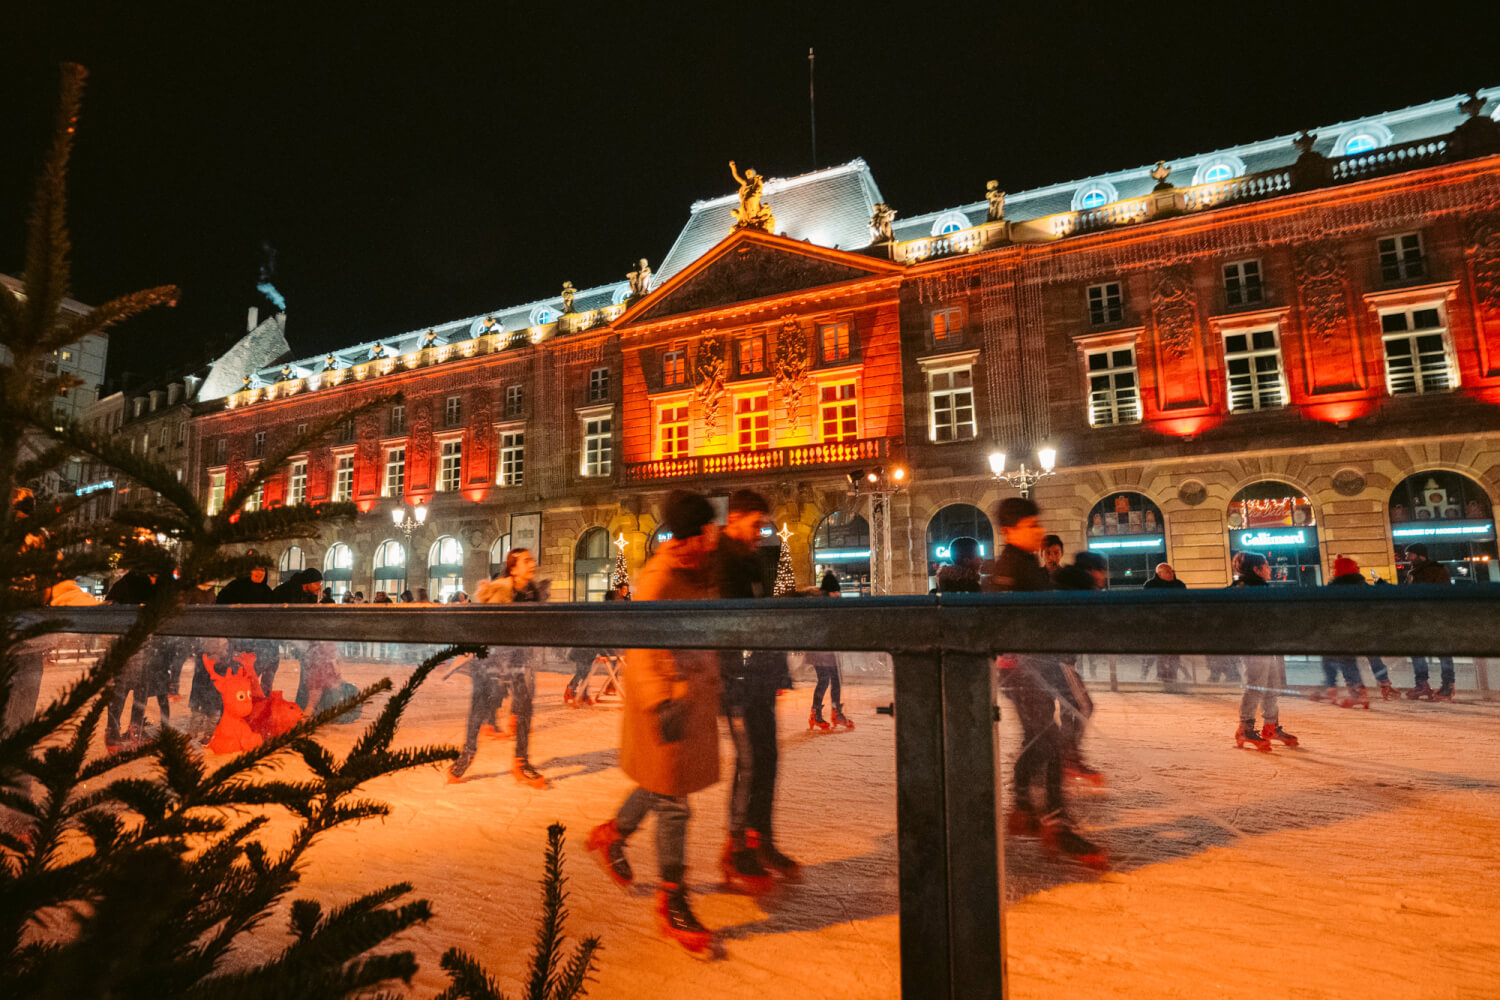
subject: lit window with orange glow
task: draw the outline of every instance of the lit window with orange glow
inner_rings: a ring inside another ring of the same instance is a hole
[[[347,502],[352,501],[354,469],[354,455],[344,455],[337,458],[334,474],[333,493],[332,498],[333,502]]]
[[[1385,312],[1381,314],[1382,334],[1386,358],[1386,379],[1390,395],[1424,394],[1448,391],[1458,386],[1458,377],[1448,332],[1441,307],[1434,305]]]
[[[743,452],[769,449],[770,445],[770,427],[768,399],[766,393],[751,395],[736,397],[736,431],[737,449]]]
[[[671,387],[680,386],[686,384],[686,351],[679,349],[666,351],[662,357],[662,382],[664,386]]]
[[[765,371],[765,342],[762,336],[757,335],[740,339],[736,344],[737,356],[737,373],[742,376],[759,374]]]
[[[1096,427],[1138,422],[1142,419],[1134,347],[1127,346],[1090,352],[1086,356],[1089,387],[1089,420],[1091,426]]]
[[[206,512],[211,517],[217,515],[223,508],[226,492],[226,472],[221,472],[210,473],[210,480],[209,499]]]
[[[659,458],[668,459],[686,458],[689,453],[689,407],[685,404],[662,405],[658,412],[657,435],[657,454]]]
[[[858,437],[858,406],[854,382],[844,382],[832,385],[825,385],[820,388],[820,421],[822,441],[828,443],[855,441]]]
[[[438,489],[444,492],[455,492],[461,487],[462,444],[460,440],[443,441],[441,450]]]
[[[524,483],[524,431],[519,430],[502,431],[500,435],[499,461],[497,477],[497,484],[503,486],[518,486]]]
[[[933,311],[930,315],[931,344],[935,348],[951,347],[961,344],[963,339],[963,331],[961,311],[958,307],[950,307]]]
[[[397,497],[404,494],[405,446],[389,449],[386,453],[385,473],[383,480],[382,497]]]
[[[937,443],[972,439],[977,436],[971,366],[933,370],[928,373],[929,387],[929,439]]]
[[[294,462],[290,467],[287,501],[288,506],[297,506],[306,503],[307,475],[307,461]]]
[[[822,362],[831,363],[849,360],[852,351],[850,328],[847,322],[821,323],[818,328],[818,337]]]

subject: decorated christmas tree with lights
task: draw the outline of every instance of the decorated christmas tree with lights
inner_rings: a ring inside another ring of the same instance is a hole
[[[624,585],[628,585],[630,581],[625,552],[627,545],[622,531],[613,543],[617,550],[617,556],[611,581],[611,588],[616,589]]]
[[[794,592],[796,588],[794,573],[788,541],[792,533],[785,524],[778,534],[781,540],[776,577],[772,596],[785,596]]]

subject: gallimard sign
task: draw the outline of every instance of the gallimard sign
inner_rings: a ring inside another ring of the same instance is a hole
[[[1232,536],[1240,549],[1253,549],[1283,547],[1298,547],[1306,545],[1316,544],[1316,536],[1309,528],[1283,531],[1263,530],[1241,532]]]

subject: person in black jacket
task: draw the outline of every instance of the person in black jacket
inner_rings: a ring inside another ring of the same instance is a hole
[[[958,537],[949,544],[951,562],[940,567],[936,575],[937,591],[941,593],[978,593],[982,591],[981,576],[983,561],[978,540],[971,537]]]
[[[1313,694],[1315,701],[1325,697],[1344,707],[1360,706],[1369,709],[1369,696],[1358,671],[1357,656],[1323,656],[1322,665],[1325,677],[1325,691]],[[1340,555],[1335,558],[1333,565],[1333,576],[1328,586],[1367,586],[1366,582],[1358,564],[1354,559]],[[1388,676],[1387,670],[1380,656],[1371,655],[1368,659],[1383,698],[1389,701],[1397,696]],[[1340,672],[1344,677],[1349,693],[1346,699],[1337,699],[1337,677]]]
[[[215,602],[219,605],[275,604],[273,592],[266,582],[267,570],[263,567],[255,567],[246,576],[235,579],[220,590]],[[247,651],[255,655],[255,669],[263,693],[269,694],[279,663],[279,643],[275,640],[251,640],[239,639],[230,641],[228,649],[231,660],[237,653]]]
[[[149,639],[128,661],[116,683],[113,695],[106,711],[106,749],[112,753],[139,741],[143,736],[148,685],[148,665],[155,664],[161,655],[156,639]],[[132,568],[110,588],[105,597],[106,603],[142,605],[148,603],[156,593],[157,576]],[[128,740],[122,737],[120,725],[125,706],[133,694]],[[165,692],[159,704],[165,705]]]
[[[1454,660],[1451,656],[1439,657],[1441,685],[1437,691],[1432,690],[1428,681],[1429,674],[1428,657],[1414,655],[1411,660],[1414,674],[1414,686],[1407,694],[1408,699],[1421,700],[1452,700],[1455,682]],[[1413,585],[1425,584],[1446,586],[1452,583],[1451,574],[1446,566],[1429,558],[1427,547],[1419,542],[1407,546],[1406,551],[1409,566],[1406,582]]]
[[[1240,707],[1240,725],[1236,732],[1236,746],[1243,747],[1249,742],[1255,749],[1267,752],[1271,750],[1270,740],[1274,739],[1289,747],[1298,746],[1298,739],[1284,730],[1279,723],[1279,693],[1286,684],[1284,657],[1278,655],[1245,656],[1244,666],[1245,688]],[[1271,570],[1268,559],[1262,553],[1245,551],[1240,553],[1240,574],[1233,587],[1252,588],[1268,586]],[[1254,723],[1258,708],[1263,724],[1258,731]]]

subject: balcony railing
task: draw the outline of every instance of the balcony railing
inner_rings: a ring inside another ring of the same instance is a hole
[[[625,464],[625,482],[633,483],[677,479],[685,479],[808,467],[856,463],[887,458],[889,438],[876,438],[833,443],[800,445],[764,450],[693,456]]]

